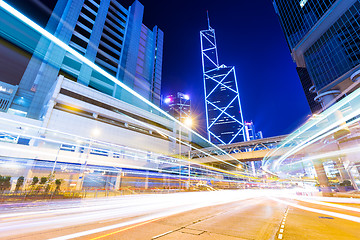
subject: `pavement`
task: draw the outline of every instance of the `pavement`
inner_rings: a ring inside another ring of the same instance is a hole
[[[185,193],[179,193],[164,195],[143,195],[71,201],[59,201],[55,203],[47,203],[12,205],[0,206],[0,239],[51,239],[55,240],[70,239],[114,239],[135,240],[150,239],[169,240],[174,239],[179,240],[186,239],[203,240],[222,239],[226,240],[239,239],[253,240],[272,239],[331,239],[337,240],[348,239],[360,239],[360,202],[344,199],[333,202],[326,198],[301,198],[275,191],[255,190],[242,190],[238,191],[228,191]]]

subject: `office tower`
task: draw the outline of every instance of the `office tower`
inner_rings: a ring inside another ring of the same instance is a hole
[[[184,93],[179,92],[175,95],[169,95],[165,98],[163,106],[164,110],[165,110],[171,115],[182,122],[186,122],[186,119],[191,119],[191,102],[190,97],[188,94],[184,94]]]
[[[235,67],[231,66],[230,67],[223,64],[219,64],[218,57],[215,31],[210,25],[209,18],[208,21],[208,29],[200,32],[203,73],[205,99],[208,140],[213,143],[218,144],[228,144],[236,142],[246,141],[244,129],[244,124],[235,70]]]
[[[256,132],[255,126],[253,122],[251,121],[249,122],[245,122],[245,130],[246,140],[249,141],[258,139],[262,139],[263,137],[262,131],[260,131]]]
[[[137,0],[127,9],[122,6],[118,0],[84,0],[74,1],[58,0],[46,27],[49,32],[96,64],[147,99],[156,104],[160,104],[161,73],[162,67],[163,32],[156,26],[151,30],[142,23],[144,8],[142,4]],[[67,78],[131,104],[141,107],[146,108],[130,94],[105,77],[101,75],[69,53],[43,37],[39,40],[33,55],[20,83],[19,88],[10,109],[22,113],[28,117],[38,119],[43,116],[45,98],[60,74]]]
[[[316,114],[322,110],[321,102],[320,104],[318,101],[314,101],[317,96],[317,94],[315,88],[313,84],[310,76],[306,68],[304,67],[297,67],[296,69],[302,85],[306,98],[312,114]]]
[[[360,74],[360,0],[325,0],[316,0],[312,1],[304,0],[273,0],[275,10],[278,15],[293,58],[297,65],[299,75],[305,91],[310,106],[313,112],[317,111],[320,106],[315,106],[310,98],[314,97],[316,93],[315,100],[321,103],[323,108],[327,108],[345,94],[350,93],[358,87],[358,82]]]

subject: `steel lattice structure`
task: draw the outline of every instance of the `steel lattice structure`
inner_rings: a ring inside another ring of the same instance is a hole
[[[208,20],[208,29],[200,32],[202,59],[204,86],[207,126],[208,140],[216,144],[230,144],[234,142],[239,142],[246,141],[244,124],[235,70],[234,66],[228,67],[223,64],[219,65],[215,32],[215,31],[210,25],[209,18]]]

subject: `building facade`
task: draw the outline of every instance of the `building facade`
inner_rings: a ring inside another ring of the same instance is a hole
[[[160,105],[160,98],[163,44],[163,32],[156,26],[152,29],[147,28],[142,22],[144,6],[137,0],[127,9],[122,6],[118,0],[86,0],[74,1],[58,0],[52,15],[49,20],[46,29],[56,37],[74,49],[89,60],[97,65],[156,105]],[[40,119],[45,113],[43,108],[46,96],[58,77],[62,75],[69,79],[131,104],[146,108],[130,94],[114,83],[97,72],[87,65],[46,38],[41,37],[34,51],[29,64],[19,84],[19,88],[11,105],[10,109],[31,118]]]
[[[186,119],[191,118],[191,102],[190,97],[188,94],[184,94],[184,93],[179,92],[175,95],[169,95],[165,98],[163,106],[162,106],[164,110],[165,110],[172,116],[182,122],[185,122]]]
[[[215,144],[230,144],[232,143],[246,141],[245,130],[239,92],[237,82],[235,68],[234,66],[227,66],[223,64],[219,64],[215,31],[209,24],[208,29],[200,32],[202,58],[203,74],[205,98],[206,114],[208,138],[209,141]]]
[[[306,95],[311,109],[313,113],[317,112],[320,107],[311,99],[321,103],[321,107],[325,109],[346,94],[348,94],[358,87],[358,83],[360,72],[360,0],[318,0],[314,1],[302,0],[273,0],[275,10],[278,15],[293,58],[297,65],[297,69]]]

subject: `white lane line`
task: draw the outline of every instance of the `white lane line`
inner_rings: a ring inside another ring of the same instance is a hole
[[[307,207],[296,204],[282,200],[276,198],[270,197],[270,199],[281,203],[286,204],[293,207],[307,211],[318,213],[330,216],[347,220],[360,223],[360,218],[358,217],[348,215],[344,214],[327,211],[318,209],[312,208]]]
[[[281,228],[284,228],[284,225],[281,225]]]
[[[283,234],[279,234],[278,237],[278,239],[282,239],[283,238]]]
[[[310,200],[299,198],[293,198],[293,199],[305,202],[321,205],[331,207],[347,210],[351,211],[360,212],[360,208],[357,208],[345,206],[340,205],[331,203],[322,202]]]
[[[280,229],[280,233],[283,233],[284,231],[284,229]]]
[[[156,239],[166,235],[174,232],[178,230],[179,229],[175,230],[172,230],[159,235],[153,237],[150,239]]]

